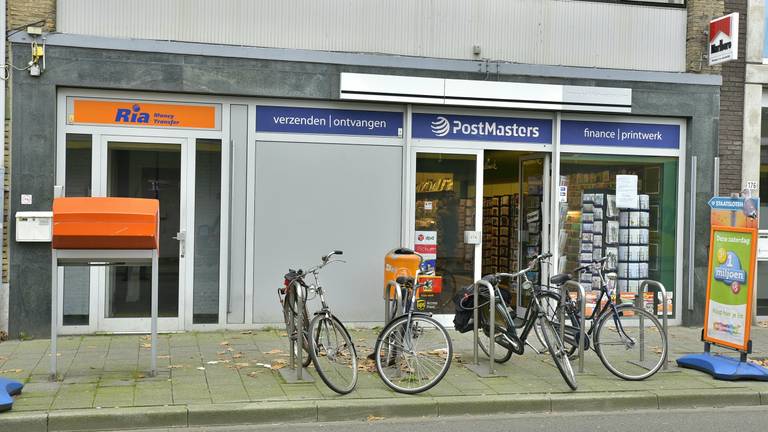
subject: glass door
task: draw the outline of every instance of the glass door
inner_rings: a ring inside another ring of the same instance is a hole
[[[415,157],[414,208],[413,238],[415,250],[425,258],[424,266],[434,271],[439,292],[424,294],[418,303],[417,308],[439,315],[453,315],[455,311],[452,300],[457,291],[473,283],[477,279],[476,257],[480,240],[477,224],[479,218],[476,194],[483,177],[479,177],[478,161],[482,161],[479,152],[457,153],[453,151],[417,152]]]
[[[102,137],[101,155],[102,167],[100,194],[104,196],[159,199],[160,205],[159,298],[159,330],[170,331],[183,328],[182,316],[185,280],[183,271],[186,252],[186,189],[184,171],[187,139],[179,139],[132,137]],[[151,266],[121,266],[102,269],[99,305],[98,331],[148,331],[151,301]]]

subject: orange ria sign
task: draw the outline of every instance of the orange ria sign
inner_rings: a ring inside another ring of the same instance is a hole
[[[121,126],[130,126],[171,128],[217,129],[217,110],[215,105],[200,105],[157,103],[149,103],[134,101],[118,101],[87,99],[73,99],[72,108],[68,119],[70,124],[97,124]]]

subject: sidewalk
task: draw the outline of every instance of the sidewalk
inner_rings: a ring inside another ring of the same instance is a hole
[[[59,341],[59,370],[62,382],[48,382],[49,340],[11,341],[0,343],[0,375],[27,383],[10,412],[0,414],[0,431],[90,430],[302,421],[361,420],[397,416],[426,416],[512,412],[545,412],[578,410],[753,405],[768,404],[768,383],[718,381],[700,372],[678,369],[671,363],[672,372],[658,374],[644,382],[624,382],[606,371],[593,351],[586,352],[585,374],[577,375],[578,391],[571,393],[547,355],[538,355],[531,350],[496,368],[505,377],[479,378],[461,364],[472,362],[472,335],[451,332],[457,357],[440,385],[420,395],[412,396],[391,392],[379,378],[372,363],[364,363],[355,392],[342,397],[329,390],[318,377],[314,383],[286,384],[275,369],[287,363],[287,340],[281,330],[242,332],[185,333],[160,336],[158,377],[149,377],[149,338],[137,335],[61,337]],[[685,353],[701,352],[700,328],[670,328],[670,361]],[[352,330],[352,335],[361,358],[372,352],[377,330]],[[751,358],[768,357],[768,329],[755,325],[752,334],[755,351]]]

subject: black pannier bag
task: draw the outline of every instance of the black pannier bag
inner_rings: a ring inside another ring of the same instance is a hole
[[[474,283],[457,292],[453,299],[455,306],[454,326],[456,331],[463,333],[473,330],[474,285]],[[480,297],[478,301],[478,308],[488,307],[489,299],[488,290],[485,286],[480,286]],[[500,291],[505,305],[510,303],[511,294],[508,290],[501,288]],[[482,279],[489,281],[493,285],[499,282],[492,276],[487,276]]]

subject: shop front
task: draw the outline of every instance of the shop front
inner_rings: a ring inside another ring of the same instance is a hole
[[[49,210],[56,185],[68,196],[114,196],[160,199],[160,330],[165,331],[237,329],[282,325],[282,315],[276,291],[288,270],[313,266],[330,250],[343,250],[345,262],[326,267],[320,275],[330,305],[349,325],[376,326],[383,320],[381,281],[385,254],[399,245],[423,252],[443,289],[421,305],[450,322],[453,294],[487,273],[519,270],[534,253],[553,252],[551,262],[529,276],[541,282],[594,257],[616,254],[619,290],[633,292],[642,278],[659,279],[674,296],[672,323],[696,323],[702,310],[704,292],[690,283],[706,273],[706,256],[693,256],[695,270],[689,273],[688,253],[703,230],[700,222],[693,237],[685,228],[694,210],[698,221],[706,220],[706,201],[690,201],[693,186],[697,196],[712,194],[707,177],[690,177],[691,156],[698,156],[700,174],[715,154],[718,81],[711,77],[631,71],[601,71],[552,68],[547,77],[506,65],[495,78],[460,69],[471,65],[448,62],[380,66],[381,55],[341,56],[336,62],[308,62],[289,49],[275,59],[260,51],[246,58],[179,53],[175,43],[161,56],[126,41],[114,41],[121,56],[105,57],[96,49],[52,34],[46,49],[48,61],[71,66],[47,69],[42,80],[18,72],[13,78],[10,212]],[[140,267],[61,269],[59,333],[142,332],[149,328],[149,271]],[[50,244],[9,241],[9,334],[49,335]],[[632,208],[611,206],[619,175],[636,177],[637,202]],[[511,305],[522,311],[529,299],[510,281]],[[14,61],[23,65],[24,42],[15,42]],[[101,69],[115,71],[115,75],[87,73]],[[8,234],[13,240],[16,227],[11,223]]]
[[[442,288],[419,305],[450,322],[455,293],[487,273],[514,272],[526,266],[530,256],[552,251],[553,260],[528,277],[542,284],[552,275],[607,255],[617,256],[618,290],[637,293],[641,279],[659,280],[679,299],[682,275],[682,204],[685,121],[645,117],[373,103],[335,103],[61,89],[57,98],[60,106],[56,180],[67,196],[114,196],[160,199],[160,330],[169,331],[278,325],[281,318],[275,291],[288,268],[310,267],[328,250],[343,249],[346,263],[330,267],[320,276],[335,310],[349,322],[368,326],[380,321],[382,259],[386,251],[404,244],[422,253]],[[61,331],[65,333],[142,331],[147,327],[149,312],[149,270],[142,267],[60,269]],[[635,208],[616,208],[616,175],[636,176],[639,197]],[[530,299],[510,280],[511,303],[521,313]],[[680,321],[676,300],[671,319]],[[648,308],[657,308],[658,300],[648,299]],[[589,287],[591,275],[580,280]]]

